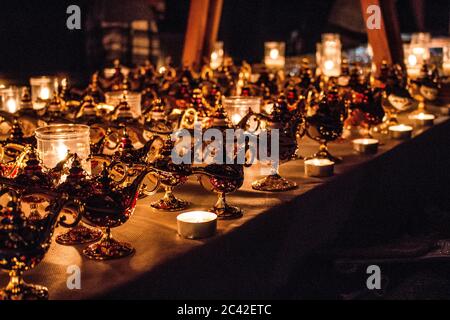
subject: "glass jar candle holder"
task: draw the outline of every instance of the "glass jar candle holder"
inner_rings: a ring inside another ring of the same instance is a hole
[[[330,77],[338,77],[341,71],[342,47],[339,34],[332,34],[328,33],[322,35],[322,40],[321,44],[317,46],[318,52],[315,57],[319,57],[319,63],[318,65],[323,75]]]
[[[56,78],[45,76],[40,77],[36,77],[30,78],[31,92],[33,105],[35,109],[39,109],[44,108],[46,104],[52,97],[54,93],[58,88],[58,82]]]
[[[68,153],[77,154],[81,161],[83,169],[90,174],[91,170],[90,163],[87,161],[90,154],[90,126],[74,124],[55,124],[36,129],[37,148],[39,156],[44,166],[49,169],[53,168],[60,162],[66,158]]]
[[[420,73],[421,66],[419,63],[419,58],[413,52],[411,48],[411,45],[407,44],[403,44],[404,54],[404,60],[407,71],[408,76],[413,79],[419,77]]]
[[[233,96],[231,97],[225,97],[223,100],[223,105],[226,112],[233,125],[237,125],[249,112],[250,109],[252,112],[258,114],[261,110],[261,97],[251,97]]]
[[[443,64],[442,66],[443,70],[443,74],[446,76],[450,76],[450,44],[447,44],[447,45],[443,47]]]
[[[428,33],[415,33],[412,35],[410,47],[411,49],[411,53],[416,56],[419,65],[421,65],[430,59],[430,49],[431,35]]]
[[[224,43],[220,41],[215,43],[211,52],[210,59],[210,65],[211,69],[215,70],[222,66],[223,65],[224,57]]]
[[[132,92],[106,92],[105,95],[106,104],[114,107],[118,106],[120,102],[125,98],[131,109],[134,118],[140,117],[142,113],[141,110],[141,104],[142,96],[140,93]]]
[[[3,88],[5,89],[0,89],[0,103],[1,109],[5,111],[10,113],[14,113],[18,111],[19,110],[21,97],[20,96],[20,88],[12,86],[13,87]]]
[[[265,56],[264,61],[267,68],[272,69],[283,69],[285,66],[285,43],[283,42],[266,42],[265,45]]]

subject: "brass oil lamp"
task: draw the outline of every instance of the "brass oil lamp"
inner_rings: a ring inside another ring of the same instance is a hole
[[[219,219],[227,220],[240,218],[243,214],[243,210],[235,206],[229,205],[226,200],[226,195],[235,192],[243,185],[244,177],[244,164],[238,164],[234,156],[234,163],[230,164],[226,164],[226,153],[225,146],[221,145],[223,157],[221,164],[215,163],[210,164],[204,167],[195,168],[194,171],[197,175],[199,182],[206,190],[214,192],[218,194],[218,199],[215,205],[210,211],[215,213]],[[211,128],[217,129],[221,131],[223,136],[223,141],[225,141],[226,130],[233,127],[228,119],[227,115],[221,103],[217,102],[215,112],[211,118],[212,124]],[[208,148],[208,145],[204,145],[204,150]],[[236,150],[240,146],[235,146]]]
[[[301,122],[302,118],[295,114],[295,119],[288,109],[286,99],[282,94],[275,104],[271,114],[267,116],[266,123],[266,129],[259,134],[267,134],[268,148],[268,153],[272,153],[271,148],[273,136],[273,130],[278,130],[279,134],[279,148],[278,161],[275,163],[269,163],[271,166],[271,173],[265,177],[252,183],[252,188],[259,191],[279,192],[292,190],[296,188],[297,184],[282,177],[279,173],[279,166],[280,162],[291,160],[297,149],[297,144],[296,140],[297,132]]]
[[[328,150],[327,143],[335,140],[342,136],[344,125],[344,121],[347,116],[347,102],[340,97],[336,87],[332,86],[328,91],[324,93],[323,97],[318,101],[317,105],[310,106],[310,110],[306,117],[306,135],[310,138],[319,142],[320,142],[320,147],[317,153],[306,159],[323,158],[328,159],[336,163],[342,161],[342,160],[333,156]]]
[[[175,164],[172,159],[172,150],[176,147],[170,136],[165,141],[160,153],[152,164],[152,174],[155,175],[165,189],[165,194],[161,199],[151,204],[151,207],[158,210],[167,211],[178,211],[186,209],[189,204],[188,202],[177,198],[173,193],[174,188],[186,182],[188,178],[192,173],[191,165],[185,164]]]
[[[9,198],[6,203],[0,206],[0,268],[4,271],[9,273],[10,280],[6,287],[0,290],[0,300],[44,300],[48,299],[48,289],[42,286],[27,284],[23,279],[23,273],[32,269],[41,262],[50,247],[53,233],[55,228],[58,224],[64,227],[71,227],[77,224],[83,212],[84,206],[78,201],[69,199],[67,195],[53,195],[53,199],[42,218],[38,219],[31,219],[24,214],[21,209],[20,194],[10,189],[3,189],[0,193],[1,198],[5,198],[6,194]],[[59,217],[64,208],[68,208],[71,212],[75,212],[76,216],[73,223],[65,223],[65,216]]]
[[[133,254],[135,250],[130,244],[121,242],[113,238],[111,234],[111,229],[122,225],[127,222],[135,210],[140,190],[143,182],[150,170],[145,168],[138,174],[131,184],[123,186],[110,177],[109,169],[105,164],[101,175],[92,181],[93,193],[89,195],[83,200],[86,209],[82,219],[89,224],[103,230],[103,238],[98,242],[90,245],[83,250],[83,254],[90,259],[95,260],[106,260],[122,258]],[[157,189],[158,185],[156,185],[155,190]]]
[[[76,195],[79,200],[83,201],[89,197],[93,192],[93,187],[86,172],[85,172],[77,155],[75,154],[72,158],[72,163],[68,175],[63,183],[57,186],[57,191],[61,193],[73,194]],[[95,242],[101,239],[102,235],[102,231],[100,229],[87,227],[87,225],[80,221],[78,225],[72,228],[67,232],[59,235],[55,238],[57,243],[63,245],[77,245]]]

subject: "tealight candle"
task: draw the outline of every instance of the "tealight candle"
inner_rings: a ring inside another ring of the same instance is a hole
[[[8,88],[0,89],[0,100],[1,106],[3,110],[10,113],[14,113],[18,111],[20,104],[20,97],[19,88],[17,87],[10,87]]]
[[[366,138],[362,138],[364,139],[357,139],[353,140],[353,146],[354,150],[362,154],[373,154],[377,153],[379,144],[379,141],[376,139]]]
[[[253,113],[260,113],[261,105],[261,97],[249,97],[235,96],[233,97],[225,97],[223,100],[223,105],[228,115],[230,120],[232,121],[233,125],[237,125],[248,113],[251,109]]]
[[[390,134],[393,139],[397,139],[401,140],[410,139],[412,135],[413,128],[410,126],[402,124],[399,125],[391,126],[390,125],[389,130]]]
[[[283,69],[285,65],[285,43],[283,42],[266,42],[265,45],[265,57],[264,61],[267,68],[274,69]]]
[[[209,212],[201,211],[193,211],[189,212],[183,213],[177,216],[178,234],[183,237],[189,239],[199,239],[206,238],[210,237],[214,235],[217,229],[217,215],[213,213]]]
[[[309,177],[328,177],[333,175],[334,173],[334,167],[335,163],[328,159],[313,158],[315,159],[306,160],[304,161],[305,167],[305,175]]]
[[[224,48],[224,43],[222,42],[216,42],[213,47],[210,58],[210,67],[214,70],[218,69],[223,64],[224,58],[224,51],[223,46]]]
[[[30,78],[31,92],[33,105],[35,109],[40,109],[44,107],[48,101],[52,96],[53,92],[57,90],[58,82],[56,78],[47,77],[47,76],[40,77]]]
[[[435,116],[432,114],[419,113],[419,114],[410,116],[412,117],[410,118],[413,119],[417,127],[426,126],[431,126],[434,124]]]
[[[87,160],[90,154],[90,131],[89,126],[84,125],[62,124],[56,124],[36,129],[37,149],[41,160],[46,168],[52,169],[67,156],[68,152],[78,155],[82,162],[83,168],[89,173],[92,171]]]

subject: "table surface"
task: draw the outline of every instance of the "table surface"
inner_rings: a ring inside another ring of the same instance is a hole
[[[53,243],[43,262],[25,275],[26,281],[48,286],[51,299],[128,298],[163,298],[258,297],[258,293],[245,295],[247,284],[254,287],[251,292],[257,292],[260,285],[263,292],[261,277],[265,277],[265,282],[281,282],[287,279],[271,278],[270,274],[288,273],[289,266],[277,262],[279,257],[295,259],[308,251],[302,244],[302,237],[312,237],[306,231],[303,236],[299,230],[276,218],[285,215],[300,226],[307,226],[316,236],[316,244],[326,240],[326,225],[318,221],[310,212],[299,212],[304,204],[310,200],[306,196],[314,190],[325,193],[324,203],[332,196],[322,187],[331,183],[361,164],[373,161],[394,149],[403,142],[391,140],[384,140],[377,155],[371,156],[358,155],[352,149],[350,141],[345,140],[330,144],[330,151],[337,156],[343,157],[344,161],[335,167],[335,176],[328,178],[305,178],[303,161],[297,160],[282,165],[280,171],[281,175],[298,183],[297,190],[281,193],[258,192],[251,189],[251,182],[260,177],[260,165],[246,169],[244,187],[227,198],[229,202],[244,209],[244,216],[238,220],[218,222],[218,232],[214,237],[204,240],[186,240],[177,235],[176,213],[158,212],[148,205],[162,195],[162,190],[156,195],[139,201],[134,215],[126,224],[112,231],[115,238],[132,244],[136,250],[135,255],[123,259],[104,262],[90,261],[80,254],[84,246],[70,247]],[[189,182],[175,190],[176,195],[193,203],[189,210],[207,210],[215,203],[217,196],[204,190],[193,178]],[[68,290],[66,282],[69,276],[66,269],[73,264],[81,268],[81,290]],[[415,138],[405,143],[413,143],[423,132],[448,124],[448,116],[439,116],[433,128],[414,130]],[[317,150],[318,144],[308,139],[303,139],[300,151],[301,155],[310,155]],[[292,241],[293,237],[287,235],[284,239],[276,240],[284,228],[300,239]],[[271,250],[271,245],[282,249],[280,254],[271,256],[263,252]],[[267,263],[268,259],[275,263],[261,273],[256,268]],[[258,247],[247,252],[244,248],[253,238]],[[250,264],[256,266],[253,280],[249,260],[253,255],[254,259]],[[0,284],[5,285],[7,277],[4,273],[0,279]],[[242,266],[232,270],[229,262]],[[257,219],[263,228],[249,228],[257,225]],[[66,230],[58,228],[54,234],[58,234]],[[227,283],[234,289],[226,290]]]

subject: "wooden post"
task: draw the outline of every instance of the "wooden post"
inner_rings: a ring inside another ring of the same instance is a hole
[[[402,44],[399,24],[395,5],[395,1],[389,0],[360,0],[369,40],[372,47],[374,56],[373,60],[378,67],[384,59],[389,63],[397,63],[404,64],[403,55],[403,48]],[[368,28],[367,22],[372,13],[367,11],[368,7],[372,5],[377,5],[381,10],[381,28],[377,29]]]
[[[217,39],[218,34],[219,30],[222,12],[223,4],[223,0],[210,0],[210,5],[208,14],[208,18],[206,32],[204,51],[204,56],[209,56]]]
[[[189,14],[188,23],[186,33],[182,62],[184,66],[195,67],[199,66],[204,48],[206,29],[207,24],[210,0],[191,0]]]

